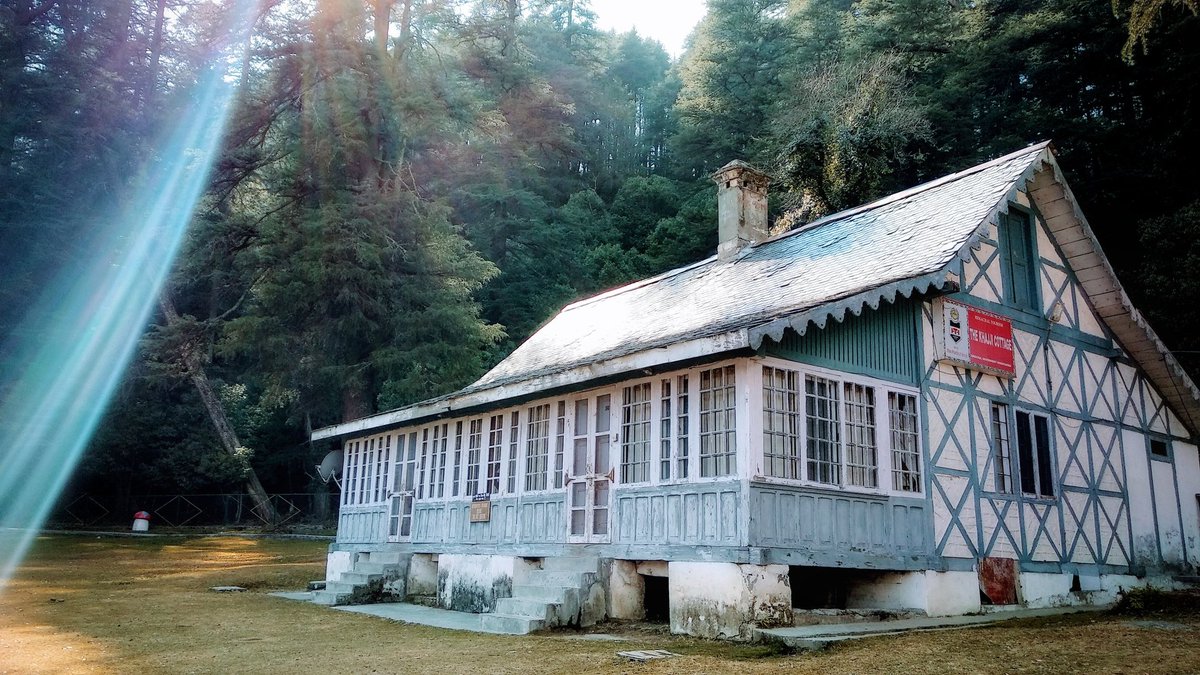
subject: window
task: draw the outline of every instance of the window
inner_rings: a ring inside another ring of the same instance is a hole
[[[545,490],[547,485],[547,477],[549,442],[550,404],[532,406],[528,410],[526,448],[526,469],[524,487],[525,491]]]
[[[425,479],[426,471],[429,470],[430,457],[429,438],[430,428],[426,428],[422,430],[419,472],[417,480],[417,499],[424,499]]]
[[[808,479],[816,482],[830,484],[841,484],[841,452],[838,387],[836,382],[809,374],[806,378],[806,409],[807,473]]]
[[[1018,446],[1018,465],[1020,473],[1022,493],[1044,497],[1053,497],[1055,493],[1053,482],[1054,470],[1050,450],[1048,417],[1023,411],[1017,411],[1015,416]]]
[[[451,496],[458,496],[460,487],[460,482],[463,444],[463,421],[457,421],[455,427],[455,440],[453,458],[453,471],[451,479]]]
[[[566,401],[559,401],[557,404],[557,413],[555,447],[554,482],[554,488],[563,488],[566,420]]]
[[[732,365],[700,372],[700,477],[726,476],[736,473],[735,369]]]
[[[912,492],[921,492],[920,454],[919,447],[917,402],[916,396],[894,392],[888,392],[889,417],[892,439],[892,460],[893,490]]]
[[[622,483],[638,483],[650,481],[651,386],[649,382],[623,387],[621,442],[622,451],[621,478]]]
[[[878,487],[878,459],[875,429],[875,393],[873,387],[847,382],[844,387],[847,483],[854,486],[873,488]]]
[[[673,423],[671,389],[671,379],[663,379],[660,383],[660,408],[659,412],[660,454],[659,462],[660,466],[659,480],[666,481],[671,479],[672,435]]]
[[[479,481],[481,469],[481,455],[483,418],[471,420],[469,423],[466,482],[463,492],[465,496],[472,496],[480,490]]]
[[[433,426],[433,439],[431,455],[431,462],[429,472],[429,488],[428,497],[433,498],[442,498],[444,494],[445,472],[446,466],[448,439],[448,424],[442,424]]]
[[[689,379],[687,375],[677,376],[676,437],[677,478],[686,479],[689,475]]]
[[[504,418],[502,414],[491,416],[489,425],[488,447],[487,480],[484,491],[490,494],[497,494],[500,490],[501,463],[503,454],[503,444],[502,437],[504,425]]]
[[[518,463],[519,441],[519,411],[512,411],[511,416],[507,481],[507,494],[514,494],[516,491],[516,480]]]
[[[1008,305],[1019,308],[1038,311],[1038,282],[1036,260],[1034,250],[1033,232],[1029,215],[1014,208],[1006,214],[1002,214],[999,220],[999,244],[1001,248],[1002,273],[1005,289],[1005,301]]]
[[[780,478],[801,479],[800,445],[799,374],[795,371],[763,367],[763,400],[764,458],[766,475]]]
[[[391,466],[391,435],[386,435],[382,441],[383,448],[377,456],[377,466],[374,498],[376,502],[382,502],[387,495],[386,494],[389,479],[389,474]]]
[[[1151,457],[1162,460],[1171,460],[1170,448],[1166,439],[1152,437],[1148,439],[1148,447]]]
[[[993,461],[995,468],[996,492],[1010,494],[1015,492],[1011,451],[1011,437],[1008,406],[1004,404],[993,402],[991,406],[991,430]]]

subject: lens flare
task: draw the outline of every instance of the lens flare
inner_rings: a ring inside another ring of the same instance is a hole
[[[6,381],[0,382],[0,589],[15,570],[76,466],[148,324],[158,293],[168,274],[192,214],[207,185],[207,175],[220,148],[221,137],[236,90],[220,67],[201,74],[189,110],[164,136],[154,151],[151,171],[127,203],[115,213],[96,214],[92,243],[93,259],[68,262],[58,280],[32,302],[19,331],[6,338],[10,362],[4,370]],[[251,25],[252,3],[243,3],[229,33],[236,34]]]

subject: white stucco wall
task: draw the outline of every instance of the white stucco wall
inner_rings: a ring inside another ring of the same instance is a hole
[[[437,592],[439,606],[448,609],[471,612],[489,612],[494,610],[497,598],[512,597],[512,585],[533,566],[523,558],[499,555],[481,555],[441,554],[439,558],[437,570]]]
[[[792,624],[793,618],[788,567],[783,565],[756,565],[708,562],[670,562],[668,568],[670,581],[669,592],[671,632],[710,638],[744,639],[749,637],[751,626],[768,627]]]
[[[327,557],[326,574],[325,579],[328,581],[334,581],[338,580],[341,574],[352,570],[354,559],[354,553],[346,551],[330,551]]]

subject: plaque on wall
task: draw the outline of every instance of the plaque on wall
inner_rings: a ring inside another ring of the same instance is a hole
[[[1009,378],[1015,376],[1014,346],[1012,323],[1010,319],[960,302],[939,297],[934,303],[935,345],[938,360]]]
[[[488,494],[478,494],[473,497],[469,511],[469,522],[473,523],[480,522],[489,522],[490,518],[491,508],[490,493]]]

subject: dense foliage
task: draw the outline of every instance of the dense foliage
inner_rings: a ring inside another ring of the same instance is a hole
[[[324,450],[307,446],[305,430],[446,393],[471,382],[572,299],[707,256],[716,248],[715,195],[707,174],[733,158],[748,159],[774,174],[773,206],[785,228],[1042,140],[1053,139],[1085,211],[1135,299],[1181,356],[1200,347],[1196,275],[1197,185],[1200,25],[1190,2],[1133,4],[1138,49],[1130,50],[1129,8],[1104,0],[715,0],[678,61],[647,37],[598,31],[589,0],[265,0],[248,35],[229,31],[230,0],[6,0],[0,10],[0,224],[3,240],[0,328],[10,336],[30,298],[88,256],[90,220],[102,205],[119,204],[151,162],[149,141],[188,105],[199,73],[222,67],[241,84],[221,158],[164,301],[178,310],[157,317],[86,459],[79,486],[117,491],[234,489],[254,470],[271,491],[305,491],[310,468]],[[240,444],[226,454],[188,377],[210,380]]]

